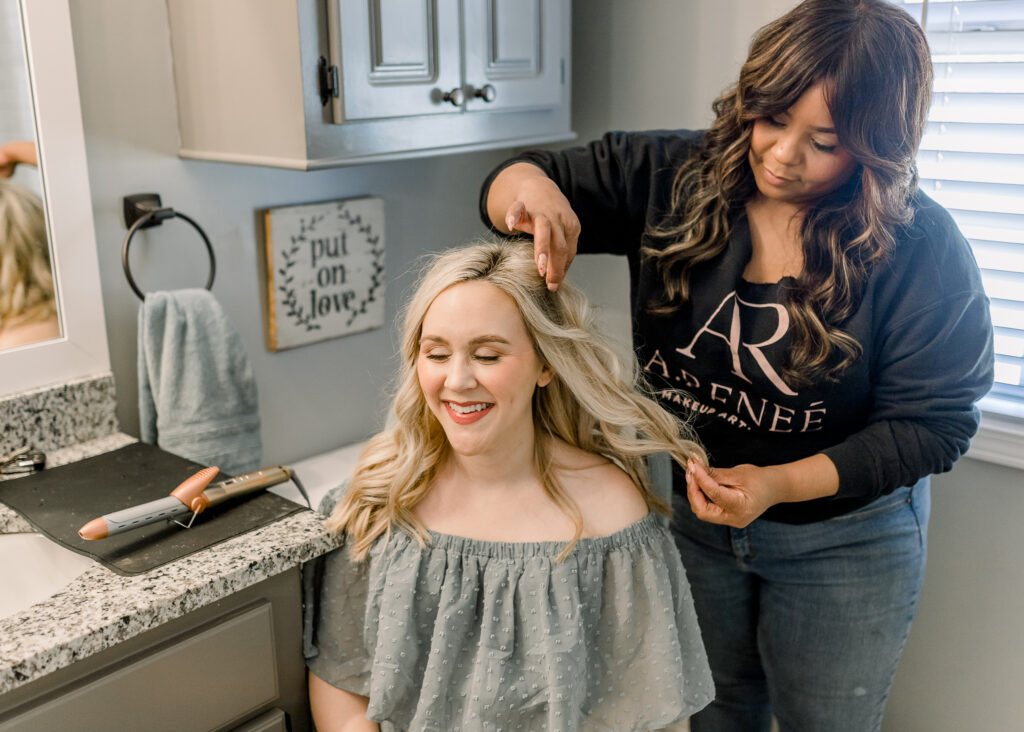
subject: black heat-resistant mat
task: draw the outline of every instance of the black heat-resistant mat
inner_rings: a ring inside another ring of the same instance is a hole
[[[0,500],[16,511],[41,532],[69,549],[97,560],[123,576],[141,573],[277,520],[305,508],[275,494],[263,491],[230,501],[202,512],[188,530],[170,521],[163,521],[100,540],[87,541],[78,536],[78,529],[93,518],[138,504],[165,497],[184,479],[205,467],[145,443],[137,443],[101,455],[56,468],[49,468],[27,477],[0,482]],[[192,514],[185,514],[182,523],[187,523]],[[231,477],[221,474],[213,482]]]

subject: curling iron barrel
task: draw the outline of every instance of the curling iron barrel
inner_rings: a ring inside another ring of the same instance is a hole
[[[285,482],[292,478],[291,470],[282,466],[276,466],[208,485],[219,471],[216,467],[205,468],[181,483],[169,496],[104,515],[89,522],[79,530],[79,535],[86,540],[97,540],[164,520],[172,520],[190,513],[198,514],[211,507],[231,499]]]

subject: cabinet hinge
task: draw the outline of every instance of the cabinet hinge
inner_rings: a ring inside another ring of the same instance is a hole
[[[340,93],[338,67],[335,65],[328,65],[327,59],[323,56],[320,56],[318,64],[318,72],[319,92],[322,106],[324,106],[333,98],[338,97]]]

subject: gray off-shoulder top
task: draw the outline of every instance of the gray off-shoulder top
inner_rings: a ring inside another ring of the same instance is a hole
[[[381,731],[478,732],[522,730],[554,732],[656,730],[692,714],[710,702],[714,690],[683,566],[669,532],[653,513],[608,537],[583,538],[564,561],[556,561],[564,542],[513,543],[474,540],[431,532],[432,543],[425,548],[400,528],[375,543],[366,562],[352,563],[344,546],[323,559],[316,581],[319,600],[307,615],[307,661],[311,671],[329,684],[369,697],[368,717],[380,723]]]

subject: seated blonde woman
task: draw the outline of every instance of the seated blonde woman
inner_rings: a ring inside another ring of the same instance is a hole
[[[60,335],[44,214],[41,202],[37,196],[21,186],[0,178],[0,349],[56,338]]]
[[[405,311],[400,380],[393,402],[393,426],[370,439],[347,490],[326,523],[345,535],[345,545],[323,563],[309,669],[311,706],[317,730],[473,730],[640,730],[661,728],[702,708],[714,693],[683,566],[661,515],[670,509],[649,483],[645,457],[664,450],[680,465],[705,459],[687,427],[637,390],[637,369],[624,369],[595,329],[585,298],[569,284],[551,293],[536,270],[530,245],[502,241],[449,251],[433,260]]]

